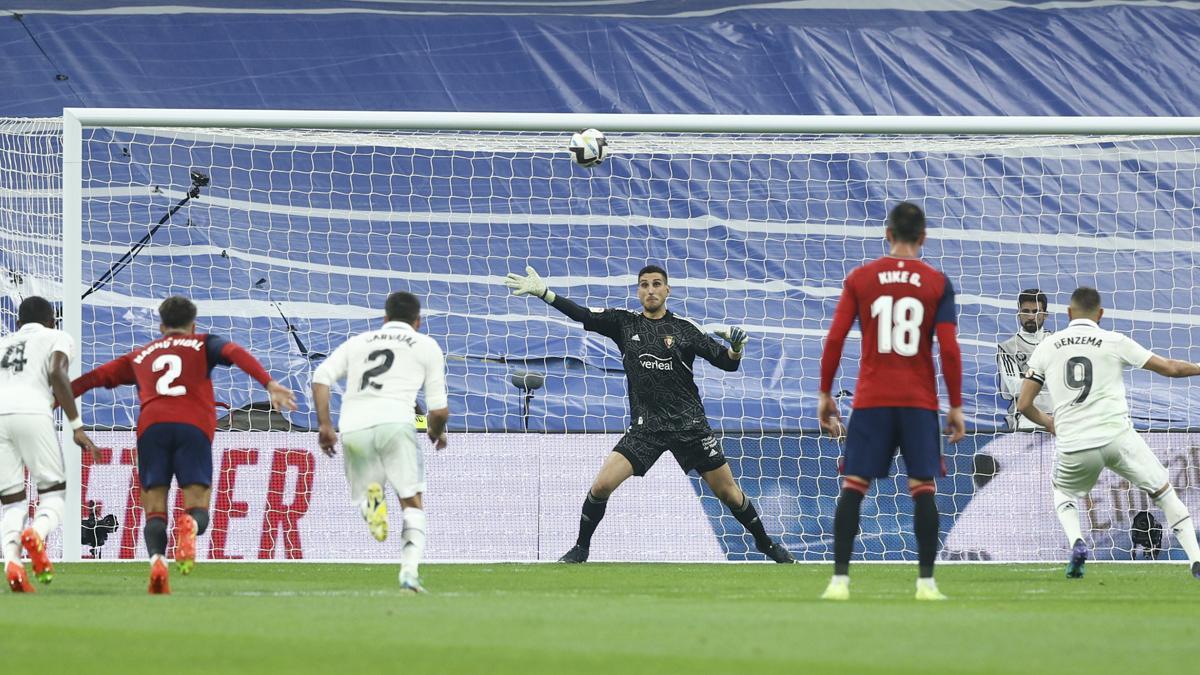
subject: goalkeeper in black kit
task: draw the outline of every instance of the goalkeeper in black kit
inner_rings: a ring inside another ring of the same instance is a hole
[[[692,322],[672,314],[664,306],[670,291],[666,271],[657,265],[648,265],[638,273],[637,295],[642,305],[641,313],[620,309],[587,309],[551,291],[533,267],[526,267],[526,275],[509,274],[506,284],[515,295],[530,295],[540,298],[587,329],[613,339],[621,353],[629,389],[631,425],[602,466],[584,502],[576,545],[558,561],[577,564],[588,560],[591,539],[606,510],[608,498],[629,476],[643,476],[664,452],[671,452],[684,472],[697,471],[713,491],[753,536],[758,550],[777,563],[795,563],[791,553],[768,536],[752,502],[739,487],[706,418],[693,374],[693,363],[697,355],[725,372],[738,370],[747,338],[745,331],[735,326],[717,333],[732,345],[726,349]]]

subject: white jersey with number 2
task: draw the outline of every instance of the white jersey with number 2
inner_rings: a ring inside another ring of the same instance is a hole
[[[336,349],[314,374],[314,382],[330,386],[345,377],[346,384],[338,427],[344,433],[388,423],[413,424],[417,393],[424,389],[426,407],[431,411],[447,407],[444,353],[432,337],[418,332],[407,322],[389,321],[381,328],[352,337]]]
[[[1076,318],[1067,328],[1048,337],[1040,343],[1028,360],[1026,376],[1048,387],[1054,409],[1053,413],[1058,452],[1068,453],[1104,446],[1122,433],[1132,428],[1122,373],[1126,367],[1142,367],[1154,354],[1125,335],[1102,329],[1092,320]]]

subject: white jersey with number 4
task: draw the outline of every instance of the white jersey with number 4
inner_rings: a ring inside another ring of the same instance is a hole
[[[1076,318],[1067,328],[1043,340],[1029,358],[1026,376],[1048,387],[1054,408],[1054,422],[1058,451],[1066,453],[1101,447],[1132,428],[1123,378],[1123,370],[1129,366],[1141,368],[1153,356],[1151,352],[1124,335],[1101,329],[1094,321]]]
[[[38,414],[52,417],[54,398],[49,381],[51,357],[54,352],[60,352],[73,359],[74,344],[72,338],[65,332],[38,324],[26,324],[17,331],[0,338],[0,414]]]
[[[414,408],[418,392],[424,389],[425,405],[430,411],[447,407],[444,353],[434,339],[415,330],[409,323],[389,320],[382,328],[354,336],[338,347],[316,371],[313,382],[330,386],[344,378],[346,382],[338,428],[344,433],[388,423],[414,424]]]

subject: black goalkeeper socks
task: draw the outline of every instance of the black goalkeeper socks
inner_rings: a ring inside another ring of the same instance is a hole
[[[934,490],[931,484],[927,489],[913,492],[914,506],[914,530],[918,547],[919,578],[932,578],[939,540],[939,515],[936,504]]]
[[[196,523],[197,527],[197,536],[203,535],[206,531],[210,521],[209,511],[204,508],[197,507],[188,510],[188,513]]]
[[[859,529],[861,503],[864,497],[864,493],[853,489],[843,488],[839,496],[835,510],[834,529],[834,575],[847,575],[851,556]]]
[[[144,539],[149,556],[165,555],[167,544],[167,522],[165,513],[149,513],[144,528]]]
[[[582,508],[582,512],[576,545],[585,548],[590,548],[590,541],[605,513],[608,499],[597,499],[589,492]]]
[[[749,497],[743,494],[743,501],[740,507],[730,507],[730,511],[734,516],[753,536],[757,547],[761,550],[771,547],[773,543],[767,534],[756,509]]]

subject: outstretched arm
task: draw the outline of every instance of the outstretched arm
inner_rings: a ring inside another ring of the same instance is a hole
[[[1200,375],[1200,364],[1180,360],[1164,358],[1154,354],[1142,367],[1153,372],[1167,377],[1176,378],[1191,377]]]
[[[620,338],[619,326],[616,322],[614,313],[607,310],[592,310],[581,306],[549,289],[546,283],[534,268],[527,266],[525,276],[515,273],[508,274],[505,283],[515,296],[526,295],[539,298],[573,320],[582,323],[586,330],[600,333],[615,340]]]
[[[231,366],[236,366],[261,384],[267,390],[273,407],[277,410],[285,409],[294,411],[298,409],[294,396],[291,390],[273,379],[257,359],[240,345],[228,340],[210,335],[208,348],[217,352],[215,362],[222,365]]]
[[[847,278],[824,344],[820,365],[820,382],[818,408],[818,420],[821,428],[836,438],[844,437],[845,432],[836,403],[831,394],[834,378],[838,369],[846,338],[858,313],[857,299],[851,288],[851,279]]]
[[[130,385],[135,384],[136,380],[129,357],[126,355],[99,366],[71,382],[71,388],[72,398],[76,398],[93,389],[101,387],[112,389],[122,385]],[[63,404],[60,398],[59,403]]]

